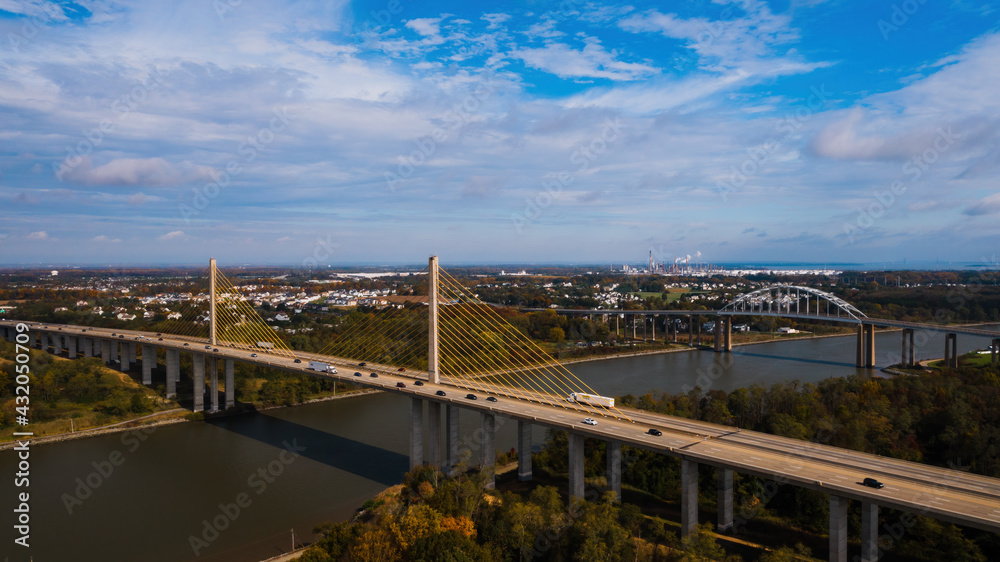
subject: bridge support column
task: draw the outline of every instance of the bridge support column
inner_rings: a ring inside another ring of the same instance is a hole
[[[235,401],[234,374],[234,361],[231,359],[226,359],[224,363],[225,379],[225,407],[227,410],[234,407]]]
[[[857,327],[856,350],[856,368],[864,368],[864,325],[859,323]]]
[[[732,352],[732,327],[733,319],[732,315],[727,317],[724,317],[725,321],[724,342],[724,352]]]
[[[874,334],[874,324],[868,324],[865,326],[866,330],[866,357],[865,359],[866,367],[870,368],[874,367],[875,359]]]
[[[128,372],[130,367],[131,360],[130,359],[129,348],[129,344],[120,342],[120,343],[114,345],[120,348],[119,361],[119,370],[122,372]]]
[[[496,457],[495,440],[495,417],[492,413],[480,412],[482,434],[483,434],[481,449],[481,470],[486,473],[487,477],[485,488],[490,489],[495,488],[495,461]]]
[[[423,400],[411,396],[410,405],[409,466],[410,470],[417,468],[423,464]]]
[[[694,344],[694,337],[693,333],[694,327],[694,317],[690,315],[687,316],[688,322],[688,345],[691,346]]]
[[[519,419],[518,424],[517,457],[518,457],[518,481],[528,481],[532,480],[532,425]]]
[[[632,316],[632,325],[633,331],[632,340],[634,340],[637,338],[636,331],[636,316],[634,313]]]
[[[85,358],[89,358],[93,357],[94,353],[94,340],[90,338],[82,338],[81,341],[82,350]]]
[[[696,316],[697,322],[696,331],[697,341],[697,345],[700,346],[702,345],[702,320],[700,315]]]
[[[830,562],[847,562],[848,530],[847,526],[848,520],[848,499],[833,495],[830,495],[830,507],[829,511],[830,515],[829,530],[829,558]]]
[[[654,342],[656,341],[655,327],[656,319],[656,315],[651,315],[651,341]]]
[[[958,367],[957,341],[957,334],[953,333],[947,333],[945,337],[945,352],[944,365],[947,367]]]
[[[724,320],[722,316],[717,316],[715,322],[716,326],[714,332],[714,352],[718,353],[722,352],[723,346],[723,330],[722,328]]]
[[[67,353],[68,358],[73,359],[77,358],[77,339],[78,338],[66,335],[66,339]]]
[[[152,384],[151,376],[153,367],[155,366],[156,360],[156,348],[149,345],[142,345],[142,384],[148,386]]]
[[[669,319],[671,324],[672,342],[675,343],[677,342],[677,326],[675,320],[677,319],[670,317],[667,318]]]
[[[30,330],[31,343],[31,347],[35,348],[39,348],[40,344],[40,333],[35,330]]]
[[[428,401],[428,461],[430,465],[440,468],[442,467],[441,452],[441,406],[440,402]]]
[[[111,342],[107,340],[97,340],[100,342],[101,350],[101,355],[102,361],[105,365],[109,365],[112,360],[111,354],[112,350]]]
[[[1000,360],[1000,338],[993,338],[991,346],[991,364],[997,364]]]
[[[874,503],[861,501],[862,521],[861,552],[861,562],[877,562],[879,557],[878,532],[878,505]]]
[[[689,536],[695,532],[698,522],[698,463],[691,460],[681,459],[681,538]]]
[[[179,350],[173,349],[167,349],[165,353],[166,355],[166,398],[175,398],[177,393],[176,387],[179,380],[179,367],[180,361],[179,354]]]
[[[218,359],[214,357],[209,358],[210,380],[209,384],[210,402],[210,412],[217,412],[219,409],[219,403],[218,396],[219,390],[218,367]]]
[[[621,443],[608,441],[606,448],[606,477],[609,490],[615,492],[617,501],[621,502],[621,475]]]
[[[717,529],[720,532],[725,532],[731,530],[734,524],[733,501],[733,469],[717,468],[718,487],[717,498],[717,514],[718,518]]]
[[[906,367],[912,367],[914,364],[914,331],[910,328],[904,328],[902,331],[902,343],[900,364]]]
[[[204,397],[205,375],[205,361],[206,357],[200,353],[192,353],[193,373],[193,412],[199,412],[204,411]]]
[[[584,469],[584,437],[578,434],[568,433],[568,453],[569,483],[568,492],[570,506],[576,501],[583,501],[585,496]]]
[[[449,404],[445,404],[445,446],[447,459],[446,461],[445,474],[449,476],[455,476],[459,462],[459,410],[457,406]]]

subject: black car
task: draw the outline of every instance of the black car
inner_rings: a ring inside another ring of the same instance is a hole
[[[188,346],[189,344],[185,342],[184,344],[183,342],[183,346]]]
[[[82,329],[81,332],[84,333],[88,330],[85,329]]]
[[[488,397],[485,399],[490,402],[498,402],[497,398],[492,396]]]
[[[401,382],[397,382],[396,387],[401,388],[406,388],[406,387],[405,383]]]
[[[477,400],[477,396],[471,393],[466,395],[466,398],[472,400]]]
[[[117,335],[116,333],[112,333],[111,336],[113,337]]]
[[[163,341],[163,338],[161,337],[157,339],[159,340],[157,341]]]
[[[216,353],[220,351],[219,350],[218,348],[216,348],[212,350]]]
[[[296,359],[295,358],[294,363],[300,363],[303,362],[299,359]]]
[[[662,436],[662,432],[659,430],[654,428],[650,428],[647,432],[649,435],[658,436]]]
[[[363,375],[359,372],[355,372],[354,375],[356,377],[360,377]]]
[[[160,336],[163,334],[161,333],[157,333],[156,336]]]
[[[213,347],[210,345],[205,345],[205,349],[210,349]]]
[[[378,378],[378,374],[373,372],[368,375],[372,378]]]
[[[418,380],[416,380],[413,384],[416,386],[423,386],[424,384],[422,381]]]
[[[435,394],[438,396],[446,396],[446,395],[445,391],[441,390],[437,390]]]
[[[118,336],[120,339],[124,339],[124,335],[120,335]]]
[[[865,486],[877,489],[880,489],[884,487],[884,484],[873,478],[865,478],[862,483]]]
[[[358,364],[358,366],[363,367],[367,365],[367,363],[366,362],[362,362]]]

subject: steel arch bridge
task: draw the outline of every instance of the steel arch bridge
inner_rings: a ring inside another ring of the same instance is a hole
[[[782,284],[768,287],[740,295],[717,312],[722,314],[773,315],[793,315],[824,316],[834,318],[848,319],[860,322],[868,318],[864,313],[848,302],[830,293],[808,287]]]

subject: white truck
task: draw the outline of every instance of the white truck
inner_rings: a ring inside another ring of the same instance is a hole
[[[307,367],[311,370],[319,371],[333,374],[337,374],[337,370],[331,365],[321,362],[314,361],[310,361]]]
[[[614,407],[614,398],[597,395],[582,393],[572,393],[567,396],[567,401],[574,402],[579,404],[612,408]]]

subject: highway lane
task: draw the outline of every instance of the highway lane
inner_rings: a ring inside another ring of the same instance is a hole
[[[256,358],[249,356],[255,351],[218,346],[219,352],[206,350],[203,345],[165,335],[93,328],[46,325],[44,331],[74,335],[110,338],[112,332],[134,342],[203,353],[252,363],[263,364],[295,373],[319,376],[501,415],[601,439],[610,440],[718,467],[723,467],[849,498],[920,513],[956,523],[1000,532],[1000,480],[813,443],[748,431],[736,431],[730,427],[635,410],[623,410],[632,420],[599,417],[597,427],[582,424],[583,416],[598,417],[588,410],[581,411],[560,397],[532,394],[529,401],[502,396],[494,403],[485,401],[482,391],[458,388],[450,384],[413,385],[413,377],[426,378],[426,373],[407,371],[401,373],[386,365],[374,365],[380,377],[369,377],[370,369],[360,370],[354,361],[334,359],[338,374],[321,373],[307,369],[309,354],[297,354],[302,362],[258,352]],[[861,486],[859,481],[868,476],[876,477],[886,485],[878,490]],[[664,434],[658,437],[645,433],[650,426],[660,429]],[[478,396],[478,400],[465,399],[470,392]],[[438,390],[444,391],[446,396],[436,396]],[[362,373],[363,377],[354,377],[354,371]],[[395,386],[403,381],[405,388]]]

